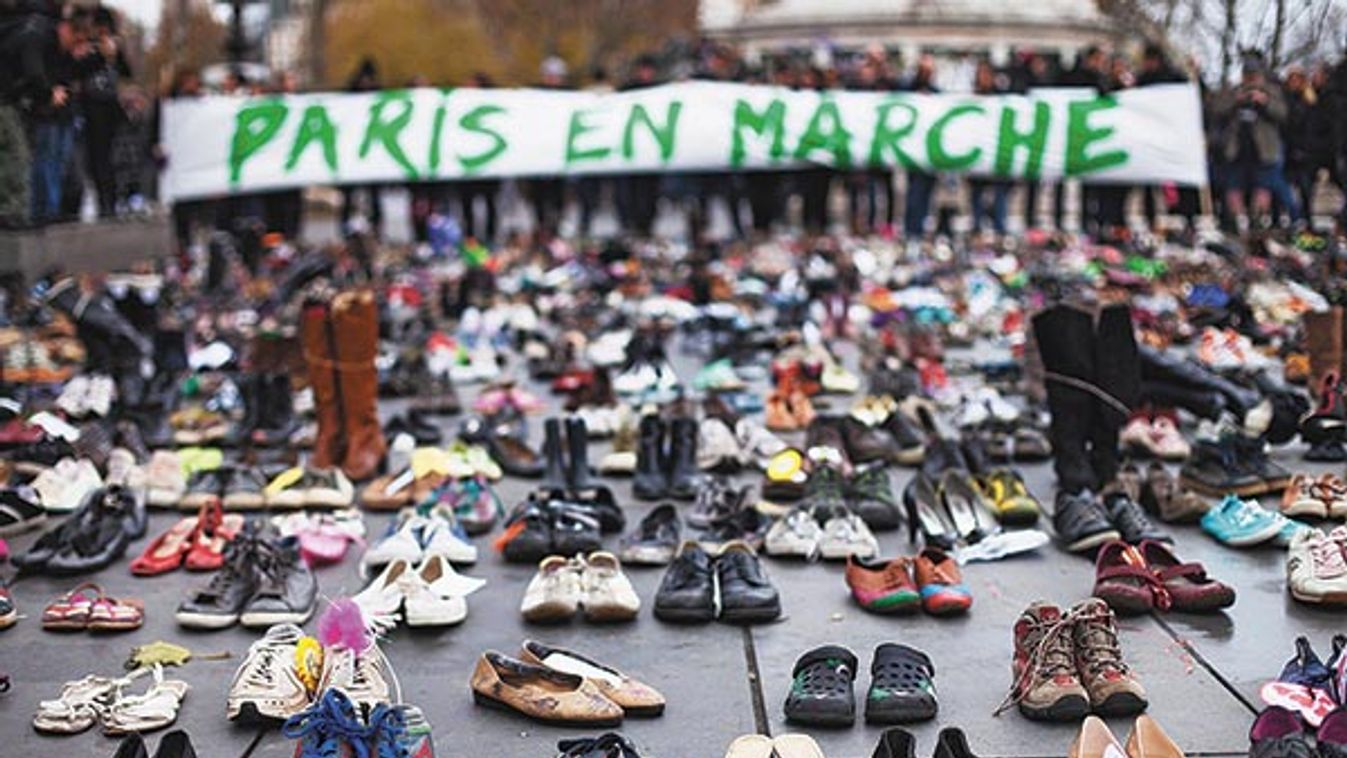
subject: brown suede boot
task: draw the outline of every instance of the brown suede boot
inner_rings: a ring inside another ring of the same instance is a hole
[[[368,479],[377,473],[387,448],[377,414],[378,379],[374,361],[377,353],[378,333],[378,311],[374,296],[369,290],[340,293],[333,301],[331,317],[335,338],[334,349],[346,442],[345,454],[340,465],[349,478],[356,481]]]
[[[1322,385],[1323,377],[1331,371],[1343,375],[1345,353],[1344,352],[1344,314],[1342,306],[1333,306],[1326,312],[1318,313],[1310,312],[1304,313],[1305,341],[1305,351],[1309,354],[1310,366],[1309,385],[1312,391],[1317,391]]]
[[[1134,715],[1146,709],[1148,702],[1144,689],[1123,659],[1114,614],[1107,604],[1099,598],[1092,598],[1073,606],[1068,616],[1073,623],[1073,642],[1079,678],[1089,695],[1091,710],[1096,714],[1108,717]]]
[[[342,417],[343,411],[338,386],[338,379],[330,347],[333,342],[330,338],[330,311],[325,303],[305,305],[301,315],[301,339],[310,385],[312,389],[317,420],[317,430],[310,462],[314,467],[327,468],[341,463],[345,453],[345,432]]]

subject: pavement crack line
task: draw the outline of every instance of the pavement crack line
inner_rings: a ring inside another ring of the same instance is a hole
[[[242,758],[248,758],[258,747],[270,729],[260,729],[245,750],[241,757]]]
[[[746,667],[748,672],[748,681],[756,730],[760,734],[770,737],[771,735],[762,687],[762,683],[756,654],[756,650],[751,627],[746,625],[741,629],[742,635]]]
[[[1154,612],[1151,616],[1164,632],[1193,657],[1195,661],[1211,674],[1220,685],[1253,714],[1257,715],[1262,710],[1244,696],[1232,682],[1209,661],[1202,654],[1189,640],[1179,635],[1167,621]]]

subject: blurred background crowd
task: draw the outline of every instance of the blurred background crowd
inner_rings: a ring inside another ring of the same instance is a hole
[[[419,241],[429,236],[431,217],[448,216],[464,233],[490,242],[514,231],[504,219],[527,216],[524,228],[543,237],[557,233],[569,209],[579,209],[572,233],[589,235],[598,208],[612,207],[624,232],[648,236],[661,208],[683,214],[691,234],[705,230],[713,201],[725,202],[733,235],[742,237],[784,224],[815,233],[839,228],[915,240],[931,234],[1077,228],[1103,238],[1126,236],[1131,217],[1156,230],[1168,218],[1180,234],[1193,230],[1198,217],[1210,216],[1226,229],[1306,225],[1316,209],[1342,222],[1341,185],[1347,174],[1347,61],[1334,54],[1301,66],[1275,51],[1223,49],[1222,71],[1204,73],[1196,58],[1164,41],[1133,35],[1129,44],[1101,38],[1065,52],[1026,44],[955,55],[930,47],[887,43],[783,45],[773,49],[698,34],[637,35],[604,59],[543,49],[530,73],[490,66],[451,73],[399,59],[391,65],[353,43],[336,41],[345,57],[316,63],[326,75],[313,76],[314,61],[268,66],[248,61],[245,3],[235,2],[234,16],[181,0],[148,47],[142,30],[111,7],[51,0],[0,0],[0,227],[21,227],[89,217],[111,218],[149,213],[156,207],[156,174],[171,158],[159,146],[160,106],[167,98],[295,92],[302,88],[363,90],[409,86],[517,86],[622,90],[692,79],[755,83],[805,89],[835,88],[876,91],[1015,93],[1038,87],[1083,87],[1102,92],[1193,80],[1202,88],[1210,176],[1208,188],[1010,181],[897,171],[885,167],[722,173],[452,181],[408,185],[410,226]],[[293,238],[301,234],[306,201],[302,190],[179,203],[173,213],[180,241],[203,229],[251,227]],[[383,186],[343,188],[336,206],[342,226],[360,222],[377,235],[384,224]],[[345,34],[361,20],[330,11],[316,50],[333,49],[333,34]]]

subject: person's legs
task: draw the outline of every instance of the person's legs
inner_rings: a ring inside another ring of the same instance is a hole
[[[1033,179],[1028,179],[1023,183],[1024,195],[1024,225],[1027,230],[1037,228],[1038,224],[1039,205],[1041,184]]]
[[[21,227],[25,224],[31,211],[31,153],[18,110],[0,103],[0,229]]]
[[[968,183],[970,199],[971,226],[972,232],[979,233],[983,230],[982,224],[985,212],[985,201],[984,194],[989,185],[983,180],[972,179]]]
[[[997,181],[993,187],[992,222],[994,231],[999,235],[1005,235],[1007,227],[1009,184],[1003,181]]]
[[[94,183],[100,217],[109,218],[115,215],[116,201],[114,183],[115,178],[113,166],[112,147],[120,117],[118,112],[104,105],[95,105],[86,109],[85,148],[89,173]]]
[[[930,208],[930,204],[935,182],[935,176],[914,169],[908,173],[908,184],[905,202],[904,233],[909,240],[918,240],[924,236],[926,223]]]
[[[1259,189],[1275,197],[1293,221],[1299,221],[1303,219],[1300,206],[1292,193],[1290,186],[1286,179],[1283,163],[1279,161],[1264,166],[1259,170],[1258,183]],[[1280,218],[1274,218],[1273,223],[1278,225]]]

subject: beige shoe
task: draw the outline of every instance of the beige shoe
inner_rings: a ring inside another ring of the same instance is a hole
[[[616,670],[571,651],[546,645],[532,640],[522,642],[520,658],[523,662],[582,677],[597,687],[606,697],[619,705],[627,717],[654,717],[662,714],[665,707],[665,698],[651,687]]]
[[[1288,589],[1295,599],[1307,603],[1336,605],[1347,604],[1347,559],[1339,542],[1324,535],[1317,529],[1306,529],[1295,534],[1288,548],[1286,569]]]
[[[1146,709],[1148,702],[1144,688],[1124,660],[1119,642],[1115,615],[1105,602],[1097,598],[1092,598],[1075,605],[1068,616],[1073,623],[1073,641],[1081,684],[1088,691],[1092,712],[1107,716],[1135,715]]]
[[[1092,715],[1085,719],[1077,736],[1068,750],[1068,758],[1127,758],[1122,747],[1101,718]]]
[[[1129,758],[1185,758],[1185,754],[1153,719],[1144,715],[1136,719],[1126,744],[1126,753]]]
[[[760,734],[751,734],[738,737],[731,743],[725,754],[725,758],[773,758],[773,742],[771,738]]]
[[[304,635],[300,628],[292,624],[280,624],[270,628],[263,637],[250,646],[246,657],[236,672],[227,694],[227,715],[230,720],[258,721],[264,719],[284,720],[307,708],[310,703],[309,694],[296,669],[296,656],[299,641]]]
[[[583,595],[581,601],[587,619],[591,621],[627,621],[635,619],[642,604],[627,576],[623,573],[621,564],[617,557],[607,551],[593,552],[585,559],[580,581]]]
[[[772,745],[777,758],[826,758],[820,747],[812,737],[804,734],[784,734],[773,739]]]
[[[479,705],[515,712],[545,724],[566,726],[611,727],[619,725],[623,717],[623,709],[608,698],[592,683],[583,677],[554,670],[510,658],[494,651],[487,651],[479,659],[470,681],[474,699]]]
[[[569,619],[578,612],[582,594],[581,581],[582,565],[577,561],[557,556],[549,556],[540,563],[538,571],[527,586],[521,606],[521,612],[526,621],[535,622],[556,621]]]

